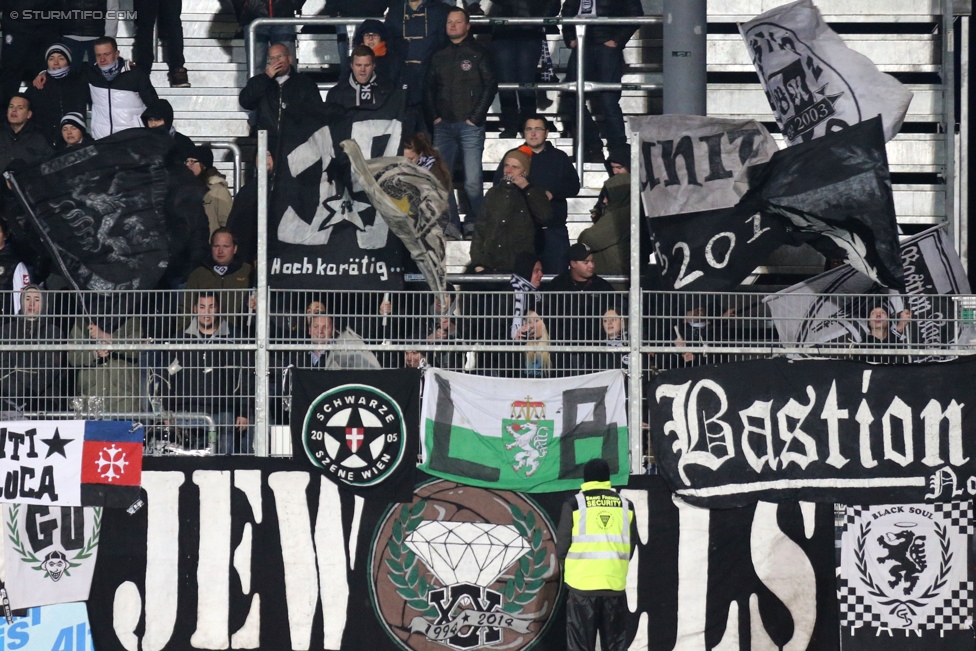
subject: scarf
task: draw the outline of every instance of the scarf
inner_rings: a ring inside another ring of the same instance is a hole
[[[219,276],[225,276],[229,269],[229,266],[225,265],[214,265],[213,268],[214,272]]]
[[[372,48],[374,53],[375,57],[384,57],[387,53],[387,47],[385,41],[380,41],[376,46]]]
[[[597,17],[596,0],[581,0],[577,17],[584,18],[588,17],[593,18]]]
[[[518,338],[519,332],[523,323],[523,318],[528,310],[527,304],[531,295],[534,302],[540,300],[541,296],[537,288],[527,280],[518,275],[513,273],[510,280],[510,284],[515,292],[514,299],[514,316],[510,332],[510,335],[513,340]]]
[[[374,72],[366,84],[360,85],[355,79],[354,74],[350,73],[349,83],[357,91],[356,96],[356,105],[357,107],[364,103],[375,103],[373,95],[373,90],[376,85],[376,74]]]
[[[57,78],[61,78],[67,75],[70,71],[70,67],[66,67],[68,66],[55,70],[48,70],[47,73],[50,77]]]
[[[118,58],[114,63],[104,67],[100,66],[99,67],[105,79],[111,82],[122,72],[123,62],[121,58]]]
[[[416,164],[420,166],[429,171],[432,171],[433,166],[435,162],[435,158],[432,156],[420,156]]]

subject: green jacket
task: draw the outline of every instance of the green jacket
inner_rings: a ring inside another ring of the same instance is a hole
[[[579,234],[578,240],[592,249],[596,274],[601,276],[614,275],[627,275],[630,271],[629,253],[630,249],[630,188],[631,178],[629,172],[610,177],[605,183],[603,195],[607,196],[609,202],[605,205],[601,203],[597,206],[597,222]]]
[[[509,273],[513,271],[516,256],[523,252],[535,252],[536,229],[548,224],[552,217],[552,210],[546,193],[529,185],[524,191],[511,183],[502,183],[490,189],[485,195],[481,213],[476,223],[470,251],[472,267],[481,266],[494,272]]]

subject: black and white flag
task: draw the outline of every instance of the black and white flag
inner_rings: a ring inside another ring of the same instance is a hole
[[[974,648],[973,607],[974,522],[971,500],[946,503],[861,506],[836,505],[837,535],[840,551],[837,584],[841,634],[841,649],[845,651],[885,651],[892,648],[959,650]]]
[[[739,27],[777,122],[790,145],[816,138],[881,114],[883,120],[885,142],[898,134],[912,98],[912,93],[893,77],[880,71],[867,57],[847,47],[841,38],[823,22],[820,13],[811,0],[801,0],[772,9]]]
[[[694,115],[662,115],[633,118],[630,125],[640,131],[640,169],[641,195],[645,213],[650,218],[714,210],[734,206],[749,187],[745,172],[750,166],[767,162],[778,148],[775,141],[763,125],[751,120],[730,120]]]
[[[976,361],[907,365],[873,365],[854,362],[772,359],[670,370],[655,377],[650,385],[648,418],[659,469],[676,495],[700,507],[726,508],[761,500],[811,500],[852,504],[929,502],[968,498],[976,493],[976,450],[968,433],[976,426],[971,387]]]
[[[970,294],[970,285],[944,225],[933,227],[901,243],[901,257],[905,272],[905,293],[885,293],[885,289],[848,265],[836,268],[783,290],[764,299],[771,315],[780,341],[786,344],[837,346],[846,342],[863,343],[868,335],[869,309],[877,304],[887,302],[887,315],[894,321],[904,309],[912,313],[903,341],[924,348],[951,348],[957,341],[954,295]],[[911,362],[939,361],[953,358],[944,356],[917,355],[910,358]],[[879,294],[874,300],[864,294]]]
[[[33,232],[56,260],[64,265],[59,270],[83,289],[101,291],[153,289],[168,267],[169,243],[164,204],[167,192],[167,174],[164,168],[164,157],[172,146],[172,139],[145,129],[129,129],[101,139],[87,146],[71,149],[47,161],[12,174],[12,184],[27,212],[22,227]]]
[[[830,258],[843,258],[856,269],[887,287],[901,288],[904,283],[891,183],[880,119],[876,117],[818,139],[776,152],[767,165],[750,169],[750,193],[743,197],[744,204],[755,202],[763,213],[781,216],[798,234],[793,238],[799,243],[806,237],[811,245]]]

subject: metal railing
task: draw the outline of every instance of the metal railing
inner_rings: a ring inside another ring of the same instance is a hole
[[[233,182],[234,196],[238,193],[242,184],[242,155],[240,147],[236,143],[223,141],[210,141],[203,143],[215,150],[223,150],[230,151],[232,156],[234,176]]]
[[[607,25],[622,24],[639,26],[664,23],[662,15],[622,18],[565,18],[561,17],[539,18],[507,18],[471,17],[471,24],[477,26],[546,26],[575,25],[577,33],[576,81],[557,83],[502,83],[497,86],[502,90],[522,90],[526,89],[555,90],[576,93],[575,117],[576,123],[575,163],[579,178],[582,182],[584,172],[585,150],[582,128],[585,104],[585,93],[606,90],[661,90],[663,85],[658,83],[613,83],[589,82],[584,79],[585,43],[587,25]],[[249,76],[260,73],[259,62],[255,61],[256,36],[254,30],[265,25],[290,25],[294,26],[317,25],[349,25],[349,18],[305,17],[290,18],[257,18],[246,27],[245,42],[247,50],[247,59],[255,67],[247,72]],[[321,88],[330,88],[325,85]]]

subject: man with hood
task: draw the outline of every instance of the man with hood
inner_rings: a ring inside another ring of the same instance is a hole
[[[592,251],[595,273],[602,275],[628,275],[630,271],[629,255],[630,251],[630,186],[631,178],[628,169],[630,165],[630,156],[628,147],[612,149],[607,160],[614,172],[604,184],[597,204],[591,212],[594,225],[581,232],[577,239]]]
[[[142,122],[147,128],[164,130],[173,140],[174,145],[167,160],[167,164],[182,163],[192,155],[195,145],[189,137],[175,130],[174,123],[174,111],[172,105],[165,99],[157,99],[148,103],[146,108],[140,116]]]
[[[94,46],[96,64],[86,68],[92,107],[91,133],[94,138],[98,139],[125,129],[143,127],[141,116],[147,105],[157,100],[158,96],[151,82],[148,71],[134,66],[120,56],[116,40],[108,35],[96,39]],[[47,71],[42,71],[34,80],[34,88],[43,89],[49,78]]]
[[[57,397],[67,395],[62,383],[66,377],[62,370],[65,365],[64,352],[56,350],[10,350],[0,353],[0,411],[6,419],[20,419],[25,412],[34,412],[54,409]],[[0,330],[0,340],[10,344],[63,344],[62,332],[50,317],[44,315],[44,302],[42,290],[36,285],[29,284],[19,294],[22,313],[5,322]]]
[[[47,158],[53,151],[46,138],[36,127],[32,121],[32,113],[30,99],[20,92],[11,97],[7,109],[7,122],[0,127],[0,173],[6,171],[11,162],[15,160],[22,160],[27,165]]]
[[[399,79],[403,62],[398,50],[397,43],[389,38],[386,25],[380,20],[375,18],[370,18],[365,20],[358,26],[353,39],[353,48],[363,44],[373,50],[377,76],[390,80],[397,88],[403,84]]]

